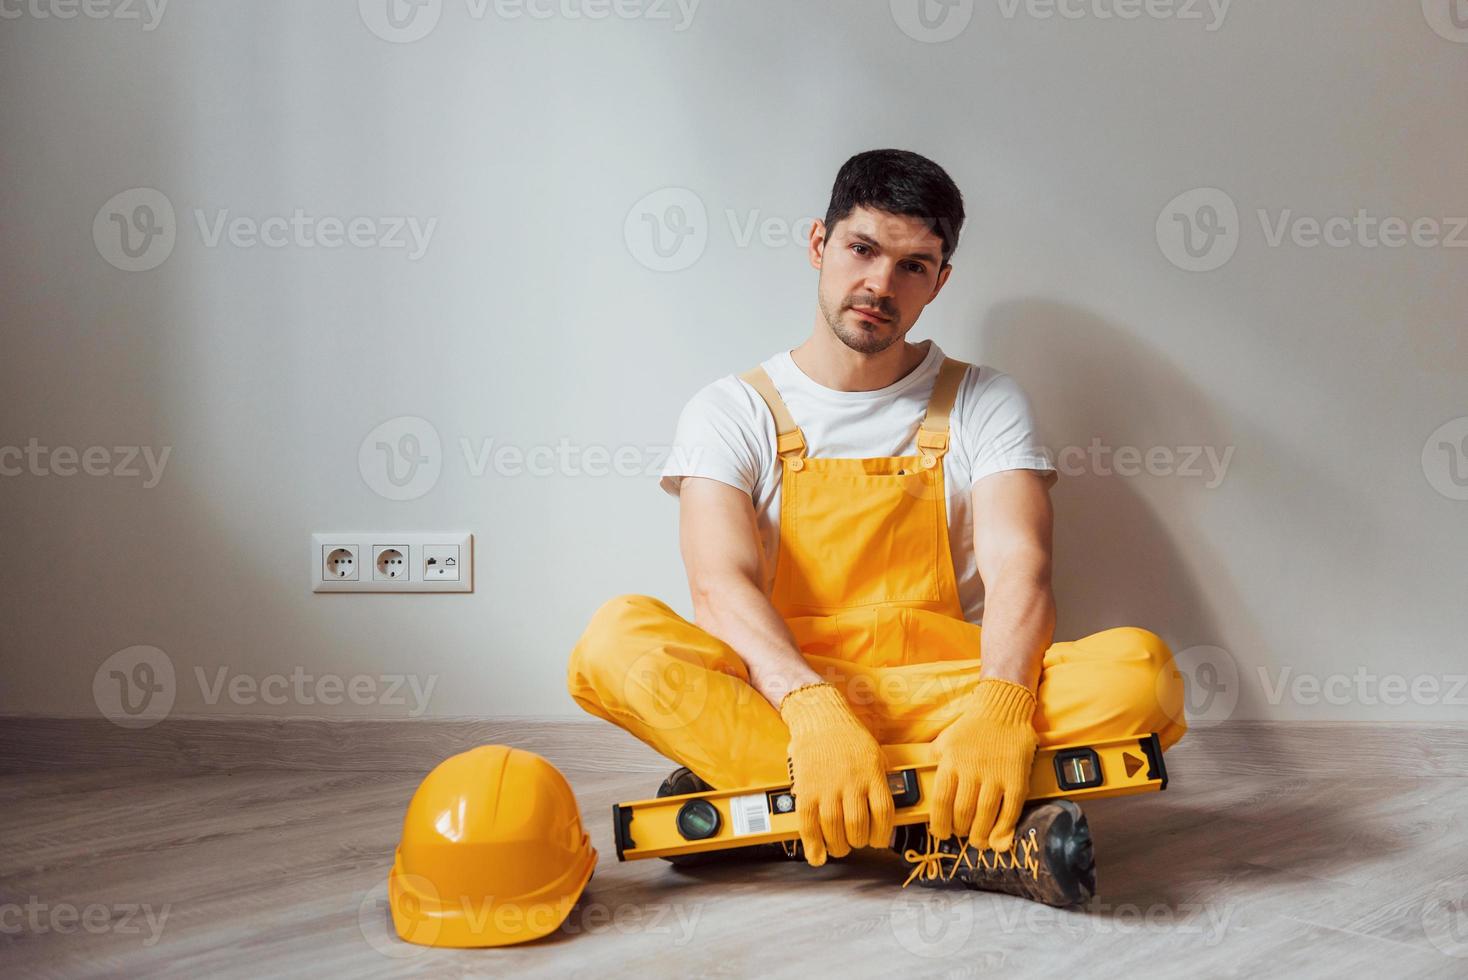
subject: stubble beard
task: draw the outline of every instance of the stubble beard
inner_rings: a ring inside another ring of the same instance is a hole
[[[899,339],[901,333],[895,329],[888,333],[881,333],[889,328],[894,328],[896,323],[890,320],[882,324],[872,324],[865,327],[852,327],[844,318],[847,307],[838,308],[834,313],[823,303],[823,313],[833,334],[848,348],[859,353],[870,355],[884,351]]]

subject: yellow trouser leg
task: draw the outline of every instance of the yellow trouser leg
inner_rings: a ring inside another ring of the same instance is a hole
[[[788,731],[778,713],[748,682],[748,670],[733,649],[651,596],[623,595],[600,607],[571,653],[567,679],[570,696],[589,713],[613,722],[719,789],[785,781]],[[928,743],[958,715],[961,700],[978,681],[980,627],[924,611],[888,607],[824,617],[790,619],[791,630],[812,668],[843,691],[855,712],[881,744]],[[1050,646],[1044,658],[1035,723],[1040,745],[1054,745],[1156,731],[1166,749],[1183,736],[1182,683],[1165,643],[1146,630],[1123,626]]]

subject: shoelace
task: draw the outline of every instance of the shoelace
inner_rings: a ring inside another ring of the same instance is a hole
[[[967,847],[957,855],[943,852],[938,849],[939,841],[930,833],[927,838],[928,850],[924,854],[911,847],[904,852],[904,859],[916,865],[903,884],[904,888],[916,878],[920,877],[924,880],[951,880],[961,859],[973,866],[968,860]],[[950,858],[953,862],[947,875],[943,875],[943,861]]]
[[[960,859],[972,869],[990,873],[996,871],[1017,870],[1030,873],[1032,879],[1038,880],[1039,864],[1036,856],[1039,846],[1035,831],[1032,827],[1026,836],[1017,838],[1011,848],[1002,852],[987,849],[977,852],[979,864],[977,868],[969,858],[969,852],[973,849],[966,843],[958,854],[944,852],[939,849],[940,842],[930,831],[927,836],[928,849],[925,853],[909,847],[903,854],[904,859],[916,866],[903,883],[904,888],[916,878],[927,881],[941,879],[949,882],[956,873]],[[943,876],[943,862],[946,858],[952,862],[947,875]],[[992,861],[984,856],[993,854]]]

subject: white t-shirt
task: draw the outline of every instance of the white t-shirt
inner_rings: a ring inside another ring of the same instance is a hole
[[[1049,470],[1051,484],[1057,477],[1047,448],[1040,442],[1027,398],[1013,378],[990,367],[973,365],[965,372],[950,419],[950,447],[944,457],[949,536],[960,601],[968,622],[981,623],[984,589],[975,563],[970,491],[975,482],[998,471],[1016,469]],[[778,549],[781,484],[775,449],[776,431],[771,411],[755,389],[732,373],[703,387],[686,403],[678,421],[674,443],[660,478],[660,487],[676,497],[682,476],[708,477],[739,488],[752,495],[766,561],[765,594],[771,593]],[[787,349],[762,364],[804,435],[810,457],[861,458],[916,455],[916,436],[945,354],[932,341],[923,363],[893,384],[874,391],[839,391],[819,385],[800,370]]]

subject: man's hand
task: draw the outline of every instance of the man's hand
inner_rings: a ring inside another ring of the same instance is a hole
[[[1012,470],[992,474],[976,482],[972,490],[975,556],[986,594],[981,638],[982,680],[967,699],[960,716],[935,738],[935,795],[930,811],[931,830],[940,840],[956,834],[976,849],[1007,850],[1013,843],[1013,829],[1026,800],[1037,738],[1032,719],[1043,656],[1053,637],[1055,612],[1050,580],[1052,510],[1048,494],[1054,471]]]
[[[826,681],[793,689],[780,701],[779,710],[791,733],[788,756],[804,855],[811,866],[824,865],[827,855],[840,858],[856,847],[886,846],[891,835],[895,809],[887,778],[886,758],[879,744],[854,714],[839,690]]]
[[[1026,800],[1037,740],[1031,721],[1037,699],[1027,687],[1004,680],[986,677],[968,699],[963,714],[940,733],[933,743],[936,757],[935,792],[929,815],[932,834],[940,841],[957,834],[976,850],[1006,850],[1013,844],[1013,830]]]

